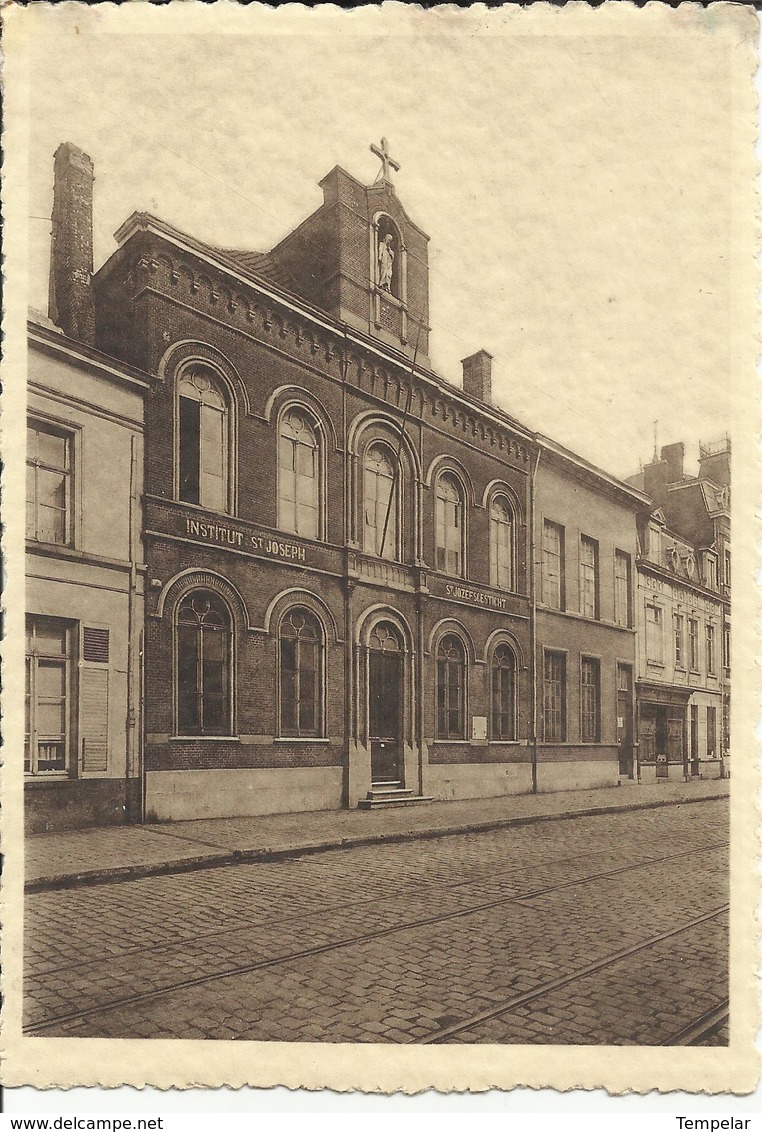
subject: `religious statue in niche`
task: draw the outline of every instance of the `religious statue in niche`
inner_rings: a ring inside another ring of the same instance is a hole
[[[379,235],[378,252],[378,283],[380,288],[391,293],[395,251],[393,245],[393,233],[387,232],[383,237]]]

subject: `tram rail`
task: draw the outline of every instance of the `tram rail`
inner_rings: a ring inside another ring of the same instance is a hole
[[[417,1044],[438,1044],[488,1021],[494,1020],[536,1000],[599,972],[621,961],[636,955],[667,940],[699,926],[726,913],[730,909],[727,903],[717,908],[666,932],[661,933],[639,943],[606,956],[569,975],[561,977],[516,997],[508,1002],[473,1015],[444,1029],[422,1037]],[[688,1041],[677,1041],[673,1038],[661,1044],[692,1044]],[[695,1021],[684,1031],[692,1033],[697,1025]],[[708,1029],[705,1024],[701,1034]]]
[[[241,919],[231,927],[217,927],[208,931],[200,931],[188,936],[173,937],[164,943],[160,942],[147,945],[139,944],[120,948],[119,957],[135,956],[152,952],[168,946],[175,948],[192,944],[199,941],[228,936],[255,926],[265,926],[276,922],[279,926],[304,917],[305,911],[301,910],[295,915],[263,920],[255,916]],[[378,903],[378,892],[371,895],[337,904],[329,903],[315,907],[309,911],[309,916],[321,916],[369,906]],[[629,869],[687,856],[694,852],[702,852],[727,847],[727,841],[705,845],[656,858],[646,857],[623,867]],[[494,866],[486,870],[470,873],[467,879],[451,883],[437,882],[440,888],[450,893],[469,887],[483,878],[494,876]],[[86,959],[70,961],[35,972],[31,979],[41,979],[61,971],[67,971],[88,966],[93,960]],[[419,881],[415,880],[384,891],[384,899],[394,899],[404,897],[407,892],[416,890]],[[557,866],[579,858],[579,853],[572,857],[553,858],[541,862],[539,867]],[[587,877],[579,877],[562,884],[577,884],[585,881]],[[524,900],[535,893],[512,897]],[[601,877],[604,873],[596,873],[594,879]],[[611,876],[617,871],[611,869]]]
[[[701,1040],[712,1035],[729,1021],[729,999],[725,998],[717,1005],[699,1016],[674,1034],[662,1044],[673,1046],[690,1046],[699,1044]]]
[[[720,842],[647,859],[578,877],[556,884],[493,899],[441,914],[401,922],[382,929],[362,933],[266,959],[249,962],[219,971],[172,982],[162,986],[53,1016],[25,1025],[22,1032],[31,1036],[42,1033],[55,1027],[79,1021],[125,1007],[162,998],[178,992],[344,949],[402,932],[465,918],[471,915],[643,869],[659,866],[665,862],[727,847],[728,842]],[[576,973],[527,993],[532,999],[618,961],[721,914],[729,905],[724,905],[698,919],[631,948],[604,958]],[[470,1028],[485,1019],[486,1015],[473,1018],[419,1039],[420,1044],[439,1042],[454,1032]],[[521,995],[521,1002],[514,1000],[487,1013],[492,1017],[508,1012],[529,999]],[[157,951],[171,945],[163,943],[144,950]],[[34,977],[34,981],[43,982],[46,972]],[[229,931],[239,931],[247,925],[239,925]]]

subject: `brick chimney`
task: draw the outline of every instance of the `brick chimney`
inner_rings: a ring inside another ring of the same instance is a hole
[[[491,373],[493,356],[483,349],[462,360],[463,374],[463,388],[466,393],[482,401],[491,403]]]
[[[667,491],[667,484],[670,480],[668,464],[664,460],[651,462],[643,467],[643,491],[653,499],[657,505],[661,506],[665,502]]]
[[[54,191],[52,221],[49,297],[49,317],[69,336],[91,346],[95,341],[95,311],[91,280],[93,271],[93,193],[94,171],[90,157],[72,143],[66,142],[58,147],[54,160]]]
[[[682,442],[678,442],[661,447],[661,460],[668,465],[668,482],[673,483],[682,481],[684,472],[684,457],[685,447]]]

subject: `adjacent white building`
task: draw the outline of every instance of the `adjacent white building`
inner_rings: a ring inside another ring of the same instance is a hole
[[[141,819],[140,656],[144,612],[142,550],[143,401],[148,385],[145,376],[68,336],[43,315],[31,315],[28,324],[28,376],[26,546],[26,671],[25,816],[30,833]]]

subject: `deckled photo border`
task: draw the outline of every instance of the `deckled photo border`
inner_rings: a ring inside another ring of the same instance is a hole
[[[643,8],[613,0],[596,9],[573,2],[561,10],[545,4],[497,9],[442,6],[428,10],[397,3],[346,11],[328,5],[319,7],[184,3],[177,1],[166,6],[63,3],[5,7],[3,11],[5,108],[2,202],[4,226],[5,278],[2,439],[6,633],[2,649],[4,681],[3,716],[2,830],[6,861],[2,894],[4,941],[3,1085],[47,1087],[153,1085],[163,1089],[244,1085],[381,1092],[454,1091],[551,1087],[557,1090],[605,1088],[612,1093],[680,1090],[696,1093],[746,1093],[754,1089],[760,1068],[753,1037],[757,1026],[756,941],[758,784],[755,731],[760,712],[756,520],[760,483],[760,414],[755,369],[757,347],[757,255],[754,75],[759,24],[754,11],[744,4],[682,4],[676,9],[654,2]],[[730,380],[733,385],[733,472],[734,650],[732,724],[735,750],[731,788],[731,1022],[728,1048],[662,1048],[547,1046],[427,1046],[73,1039],[22,1036],[23,784],[18,753],[23,745],[24,566],[23,495],[26,348],[29,89],[34,80],[31,43],[55,24],[62,37],[78,25],[83,34],[117,36],[141,33],[184,36],[273,34],[306,37],[358,33],[394,36],[617,36],[626,56],[628,37],[667,36],[678,53],[682,36],[710,36],[729,50],[734,116],[731,144],[734,219],[728,242],[734,301],[729,330]]]

